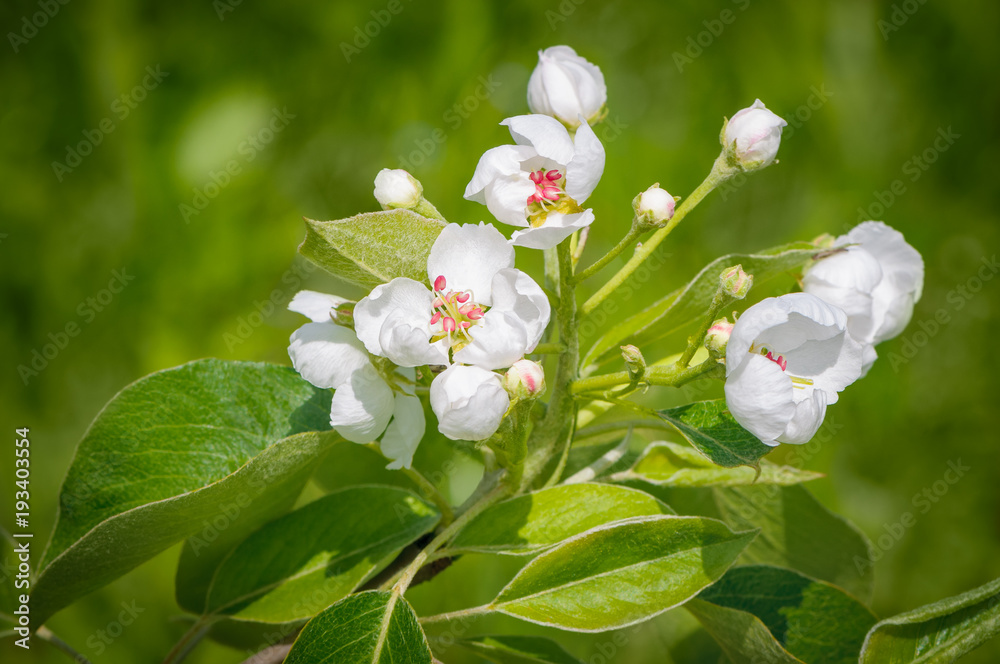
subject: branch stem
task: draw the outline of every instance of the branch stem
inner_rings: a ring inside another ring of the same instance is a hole
[[[78,664],[91,664],[89,660],[53,633],[50,629],[43,625],[35,632],[36,636],[49,643],[65,654],[71,657]]]
[[[731,168],[727,165],[724,151],[715,162],[710,173],[700,185],[679,205],[670,221],[663,227],[659,229],[640,247],[620,270],[592,296],[583,304],[581,311],[584,316],[594,311],[611,293],[624,283],[631,274],[656,250],[659,245],[698,203],[702,200],[717,186],[732,174]]]
[[[631,229],[614,248],[595,262],[573,277],[571,281],[574,284],[578,284],[599,271],[635,242],[644,232],[638,228],[638,224],[634,223]]]

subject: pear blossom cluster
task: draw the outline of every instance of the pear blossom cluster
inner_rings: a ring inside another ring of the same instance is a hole
[[[823,423],[827,406],[837,402],[840,391],[867,373],[877,357],[874,345],[899,335],[912,317],[913,309],[922,292],[924,266],[920,255],[899,232],[881,222],[867,220],[833,242],[837,248],[813,264],[802,277],[803,292],[765,299],[747,310],[733,325],[726,349],[726,376],[725,393],[728,407],[737,421],[767,445],[808,443]]]
[[[421,395],[428,402],[440,433],[453,440],[488,441],[519,401],[538,398],[546,389],[543,366],[529,359],[545,335],[551,316],[548,294],[528,275],[515,267],[515,247],[549,250],[595,223],[594,210],[585,206],[603,176],[606,151],[591,126],[606,116],[607,89],[602,71],[566,45],[543,49],[528,84],[527,101],[531,113],[504,119],[513,143],[490,148],[479,159],[464,192],[464,199],[482,204],[498,224],[514,228],[508,237],[491,223],[445,224],[429,252],[424,280],[400,277],[378,285],[356,303],[313,291],[301,291],[288,306],[311,320],[292,334],[288,351],[295,369],[314,386],[333,389],[330,424],[345,439],[362,444],[376,443],[393,468],[408,468],[428,425]],[[709,324],[703,336],[712,361],[725,363],[725,403],[737,421],[767,445],[806,443],[814,436],[841,391],[868,372],[877,357],[874,346],[901,333],[922,290],[923,266],[919,253],[892,228],[873,220],[857,226],[818,255],[802,277],[802,292],[768,298],[748,308],[733,324],[723,317]],[[785,122],[758,99],[725,121],[720,139],[723,149],[709,177],[719,180],[775,164]],[[383,210],[409,210],[429,218],[443,219],[417,179],[402,169],[382,169],[374,179],[374,196]],[[672,229],[679,199],[656,184],[635,196],[633,226],[620,247],[647,231]],[[721,274],[720,292],[729,302],[745,298],[754,280],[738,265]],[[639,382],[647,366],[639,348],[622,346],[630,377]],[[611,253],[588,270],[592,274],[617,254]]]

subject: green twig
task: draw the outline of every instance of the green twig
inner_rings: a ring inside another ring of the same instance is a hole
[[[647,384],[654,385],[679,387],[710,372],[719,370],[722,366],[716,358],[710,358],[704,362],[691,368],[676,365],[666,366],[655,365],[648,367],[644,379]],[[598,392],[622,385],[631,385],[632,379],[627,371],[595,376],[580,379],[573,382],[570,387],[571,394],[578,395],[593,392]]]
[[[598,260],[573,277],[571,281],[574,284],[578,284],[599,271],[635,242],[643,233],[638,224],[634,224],[630,230],[614,248]]]
[[[639,248],[635,252],[630,260],[603,286],[583,304],[581,311],[584,316],[594,311],[613,291],[623,284],[626,280],[656,249],[659,245],[696,205],[717,186],[731,175],[732,169],[727,165],[724,152],[716,161],[710,173],[705,179],[678,207],[670,221],[663,227],[659,229]]]
[[[91,664],[89,660],[57,636],[49,629],[43,625],[35,632],[36,636],[49,643],[65,654],[71,657],[79,664]]]

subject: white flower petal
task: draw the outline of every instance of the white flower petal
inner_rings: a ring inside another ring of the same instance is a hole
[[[525,326],[527,337],[526,353],[532,352],[540,340],[549,321],[551,312],[549,300],[539,285],[528,274],[516,269],[505,269],[497,273],[492,282],[493,307],[490,311],[500,311],[510,313]]]
[[[426,425],[423,408],[418,397],[395,394],[393,416],[380,443],[381,453],[392,461],[386,468],[392,470],[411,467],[414,453],[424,434]]]
[[[883,273],[879,263],[872,254],[860,247],[851,248],[822,260],[808,270],[803,278],[803,290],[843,310],[848,317],[848,324],[851,334],[859,340],[871,341],[873,334],[873,303],[872,292],[882,280]]]
[[[488,184],[485,191],[485,202],[490,212],[500,221],[510,225],[523,227],[528,225],[527,216],[527,199],[535,193],[535,186],[530,180],[527,173],[521,173],[517,175],[497,179]]]
[[[385,429],[392,415],[394,404],[393,391],[372,367],[366,371],[357,371],[352,374],[350,380],[338,387],[334,393],[331,405],[331,426],[344,438],[354,443],[364,444],[374,441]]]
[[[795,411],[788,423],[784,432],[777,438],[778,442],[789,444],[801,444],[808,443],[816,433],[824,421],[826,410],[826,393],[821,390],[814,390],[809,396],[795,403]]]
[[[433,380],[430,391],[431,406],[439,420],[439,431],[450,439],[475,441],[487,439],[496,432],[509,405],[509,397],[503,388],[498,374],[475,367],[459,365],[452,365]]]
[[[430,343],[430,318],[432,314],[432,294],[426,286],[410,279],[401,277],[376,287],[369,296],[358,302],[354,311],[356,334],[370,353],[385,357],[402,366],[418,366],[424,364],[443,364],[447,362],[447,357],[440,347]]]
[[[546,115],[535,114],[510,117],[504,120],[500,124],[508,126],[512,136],[518,145],[530,145],[541,156],[565,167],[570,163],[575,153],[575,148],[567,129],[556,119]]]
[[[566,193],[582,206],[592,193],[602,177],[605,166],[605,149],[591,127],[584,121],[577,130],[575,138],[575,155],[566,168]]]
[[[783,434],[796,409],[793,399],[793,385],[789,376],[782,371],[778,365],[762,356],[754,355],[749,357],[727,378],[724,389],[727,407],[736,420],[765,444],[775,446],[778,438]]]
[[[529,146],[521,146],[503,145],[486,151],[481,157],[478,163],[473,176],[466,188],[464,198],[484,204],[486,203],[485,190],[488,184],[496,179],[516,175],[522,171],[521,162],[534,157],[537,153]]]
[[[543,225],[538,227],[530,227],[513,233],[510,242],[515,246],[522,246],[535,249],[546,249],[554,247],[575,232],[592,224],[595,219],[592,209],[587,209],[582,212],[573,214],[549,213]]]
[[[309,290],[298,291],[286,307],[291,311],[302,314],[315,322],[330,322],[332,310],[350,300],[333,295]]]
[[[454,354],[454,362],[472,365],[490,370],[508,367],[525,355],[528,345],[528,331],[523,323],[514,315],[491,309],[485,315],[478,325],[472,326],[468,331],[473,340]]]
[[[348,381],[353,373],[372,367],[369,358],[360,341],[350,329],[336,325],[331,321],[306,323],[291,335],[288,352],[295,370],[307,381],[319,388],[335,388]]]
[[[480,224],[449,224],[436,239],[428,258],[428,275],[430,283],[434,283],[438,276],[445,276],[446,289],[450,291],[473,291],[473,301],[488,306],[492,303],[491,295],[493,278],[501,270],[514,267],[515,252],[506,239],[494,226],[480,222]]]

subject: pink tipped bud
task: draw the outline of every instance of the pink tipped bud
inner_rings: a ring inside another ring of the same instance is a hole
[[[436,277],[434,284],[434,289],[437,291],[442,291],[446,288],[447,284],[446,279],[443,274]]]
[[[545,175],[546,179],[553,182],[559,180],[562,176],[559,170],[549,170]]]
[[[471,310],[468,314],[464,314],[471,320],[477,320],[481,319],[484,315],[483,309],[477,306]]]
[[[437,324],[442,319],[442,315],[440,311],[436,312],[435,312],[430,321],[430,324],[433,325]]]
[[[450,317],[443,317],[443,330],[446,332],[452,332],[456,330],[456,322],[454,318]]]
[[[456,295],[457,302],[462,303],[466,303],[470,298],[472,296],[468,293],[460,293]]]
[[[503,385],[513,399],[523,399],[538,398],[545,390],[545,380],[544,371],[540,364],[529,360],[522,359],[514,363],[504,376]]]
[[[745,298],[752,285],[753,277],[742,270],[742,265],[737,265],[723,271],[720,276],[720,285],[730,296],[736,299],[741,299]]]
[[[712,353],[718,355],[724,355],[728,341],[731,335],[734,325],[725,318],[721,318],[713,322],[712,326],[708,329],[705,339],[705,347]]]

